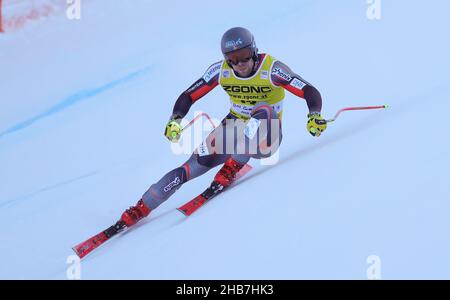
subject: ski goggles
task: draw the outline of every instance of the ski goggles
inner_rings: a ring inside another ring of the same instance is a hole
[[[230,64],[235,66],[239,64],[240,63],[245,63],[249,62],[252,58],[253,54],[250,48],[244,48],[232,52],[227,54],[225,54],[226,61]]]

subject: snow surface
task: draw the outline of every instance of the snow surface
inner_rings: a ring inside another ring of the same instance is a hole
[[[109,242],[86,257],[81,264],[81,279],[366,279],[369,255],[377,255],[381,261],[381,279],[450,279],[450,204],[450,143],[447,116],[450,112],[450,44],[448,38],[450,2],[442,0],[422,1],[382,1],[381,20],[369,20],[366,15],[368,5],[365,0],[329,1],[237,1],[112,1],[82,1],[82,20],[70,22],[63,14],[28,24],[22,30],[0,35],[0,279],[65,279],[71,247],[114,223],[126,207],[135,203],[152,183],[187,159],[190,155],[174,155],[162,133],[177,96],[204,73],[209,65],[221,59],[219,38],[230,27],[243,26],[253,30],[259,50],[274,55],[318,88],[324,99],[323,114],[330,118],[341,107],[389,104],[391,109],[378,111],[344,112],[319,139],[312,138],[305,130],[307,108],[304,101],[287,92],[283,121],[284,136],[278,165],[264,166],[252,159],[254,170],[231,190],[213,200],[187,219],[175,209],[208,186],[216,170],[188,183],[139,225]],[[195,111],[203,111],[220,120],[229,109],[227,96],[219,87],[194,105],[187,118],[192,120]]]

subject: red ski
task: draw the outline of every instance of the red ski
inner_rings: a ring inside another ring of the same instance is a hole
[[[213,182],[210,187],[209,187],[202,193],[198,196],[188,202],[177,209],[178,210],[187,216],[189,216],[192,214],[202,206],[209,200],[210,200],[217,195],[223,192],[223,187],[219,186]],[[253,168],[247,164],[236,174],[236,181],[250,171]],[[227,188],[233,187],[232,186]]]
[[[126,227],[125,222],[119,221],[114,225],[94,236],[72,248],[76,254],[80,257],[80,259],[84,257],[92,251],[104,243],[108,240],[113,236],[125,229]]]
[[[111,238],[122,231],[127,228],[127,227],[123,221],[118,221],[116,224],[72,248],[76,254],[80,257],[80,259],[84,257],[98,247],[103,244]],[[214,183],[200,195],[179,208],[177,209],[186,215],[189,216],[199,208],[206,202],[224,190],[222,186],[217,187]],[[247,164],[236,174],[236,180],[240,178],[250,171],[253,168]],[[232,185],[225,189],[227,189],[233,186]]]

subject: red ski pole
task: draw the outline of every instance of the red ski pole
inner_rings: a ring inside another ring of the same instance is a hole
[[[193,119],[184,127],[183,127],[181,131],[183,131],[189,127],[199,119],[203,116],[203,117],[207,118],[210,123],[214,129],[216,126],[212,120],[207,113],[202,113],[198,115]]]
[[[205,113],[202,113],[198,115],[193,119],[184,127],[181,129],[181,133],[182,132],[188,128],[199,119],[203,116],[208,119],[211,124],[213,128],[216,128],[216,126],[213,122],[209,115]],[[176,138],[177,134],[176,132],[173,132],[172,135],[173,138]]]
[[[376,106],[356,107],[349,107],[340,109],[335,115],[334,118],[326,120],[327,123],[334,122],[342,112],[346,111],[357,110],[363,110],[380,109],[384,109],[388,108],[388,105],[379,105],[381,106]],[[183,127],[181,131],[185,130],[191,126],[199,119],[202,117],[204,117],[209,121],[213,128],[216,128],[216,126],[208,114],[203,112],[198,115],[193,119],[184,127]]]
[[[342,112],[346,111],[357,110],[363,110],[380,109],[384,109],[388,108],[388,105],[383,105],[379,106],[375,106],[357,107],[350,107],[341,109],[335,114],[334,118],[326,120],[327,123],[334,122]]]

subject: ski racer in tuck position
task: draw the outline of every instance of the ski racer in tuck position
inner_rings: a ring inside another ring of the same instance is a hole
[[[172,142],[178,142],[182,129],[180,123],[194,103],[220,84],[230,98],[231,104],[230,112],[195,151],[185,163],[167,173],[157,182],[152,184],[135,206],[130,207],[122,215],[120,221],[127,227],[131,227],[168,199],[172,194],[186,182],[199,176],[219,165],[223,165],[215,176],[211,186],[215,190],[221,190],[229,186],[236,179],[236,175],[251,158],[259,159],[269,157],[276,152],[282,140],[281,123],[285,90],[305,100],[309,110],[306,127],[309,133],[318,138],[328,125],[321,115],[322,99],[318,90],[291,70],[288,66],[266,53],[258,53],[254,37],[249,30],[241,27],[234,27],[225,32],[221,41],[221,48],[224,59],[210,66],[204,75],[179,96],[174,106],[172,114],[165,128],[165,136]]]

